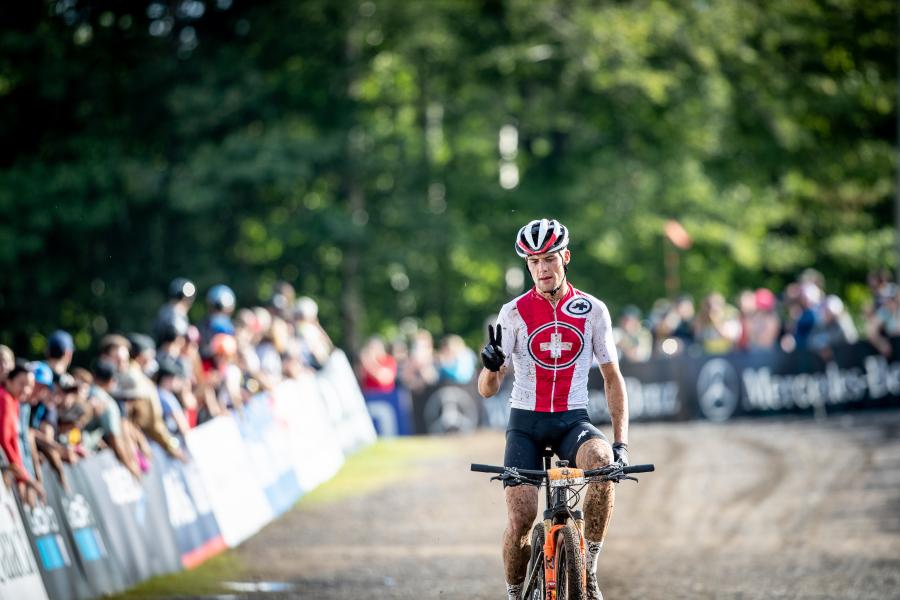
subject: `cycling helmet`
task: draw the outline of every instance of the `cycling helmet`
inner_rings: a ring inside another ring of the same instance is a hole
[[[567,228],[554,219],[541,219],[532,221],[520,229],[518,233],[515,247],[518,255],[523,258],[534,255],[557,252],[566,249],[569,239]]]
[[[231,288],[223,284],[212,286],[208,292],[206,299],[211,308],[217,311],[231,312],[235,308],[236,298],[234,293]]]
[[[169,297],[174,300],[190,299],[192,300],[196,294],[196,287],[192,281],[182,277],[180,277],[173,280],[169,285]]]

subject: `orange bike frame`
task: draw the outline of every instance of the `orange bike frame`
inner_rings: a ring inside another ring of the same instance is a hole
[[[544,523],[545,538],[544,543],[544,577],[547,593],[546,600],[556,600],[557,591],[556,587],[557,577],[556,553],[558,533],[566,524],[552,525],[548,518]],[[565,479],[571,477],[579,477],[583,476],[583,471],[576,469],[548,469],[549,480]],[[585,542],[583,530],[584,526],[583,521],[579,521],[574,524],[579,533],[580,551],[583,559],[585,555]]]

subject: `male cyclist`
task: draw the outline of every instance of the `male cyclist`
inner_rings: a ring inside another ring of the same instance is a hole
[[[486,398],[497,393],[505,377],[507,356],[514,364],[514,382],[510,398],[511,411],[507,428],[504,466],[542,470],[542,450],[549,446],[562,459],[581,469],[597,469],[617,460],[627,465],[628,410],[624,381],[619,370],[609,311],[603,302],[569,285],[566,275],[570,258],[568,229],[554,219],[533,220],[518,231],[515,249],[525,261],[535,286],[501,308],[495,329],[489,325],[489,340],[481,355],[484,367],[478,377],[479,392]],[[538,510],[538,489],[531,485],[505,486],[508,521],[502,541],[508,600],[519,600],[531,550],[529,534]],[[588,599],[603,599],[596,580],[596,566],[613,508],[613,483],[591,484],[584,500],[585,532],[588,553],[587,580]],[[613,444],[589,421],[587,380],[593,357],[600,363],[614,436]]]

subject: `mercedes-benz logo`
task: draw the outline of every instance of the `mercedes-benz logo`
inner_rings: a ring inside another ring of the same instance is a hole
[[[708,420],[718,422],[726,421],[733,415],[738,405],[740,387],[740,383],[737,373],[732,365],[724,359],[716,358],[706,362],[701,369],[697,381],[697,392],[700,410]]]
[[[468,392],[458,387],[447,386],[437,389],[428,399],[424,407],[424,419],[428,432],[432,434],[438,434],[450,432],[471,432],[475,430],[478,424],[479,408],[476,402]]]

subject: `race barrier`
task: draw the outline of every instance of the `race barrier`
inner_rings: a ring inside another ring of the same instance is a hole
[[[900,406],[900,338],[894,338],[891,360],[879,355],[867,341],[832,348],[827,356],[809,351],[783,352],[779,350],[737,352],[721,355],[685,354],[638,363],[622,362],[621,367],[628,395],[630,419],[640,421],[705,419],[712,421],[724,421],[735,417],[766,414],[829,412]],[[512,379],[509,375],[497,395],[487,399],[481,398],[474,382],[467,385],[443,384],[428,387],[412,395],[415,432],[422,434],[473,430],[477,427],[505,429],[509,414],[508,399]],[[593,422],[600,424],[609,422],[602,376],[595,366],[589,374],[589,413]]]
[[[48,500],[32,508],[22,503],[0,483],[0,599],[82,600],[116,593],[150,577],[193,567],[229,547],[237,546],[291,506],[303,495],[335,474],[348,454],[374,441],[376,434],[346,356],[337,350],[323,371],[284,382],[271,393],[252,397],[240,413],[216,418],[190,431],[184,442],[190,459],[184,462],[173,459],[152,442],[152,468],[138,481],[106,450],[65,467],[67,486],[64,490],[56,474],[45,465],[43,475]]]

